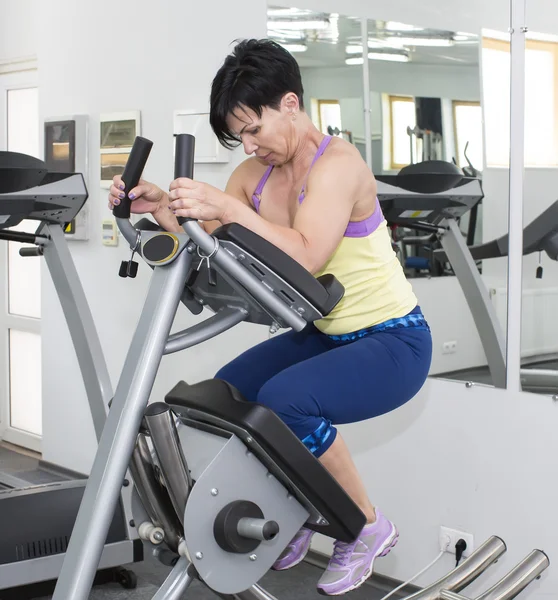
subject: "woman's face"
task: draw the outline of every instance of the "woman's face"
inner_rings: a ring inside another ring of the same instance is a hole
[[[255,154],[259,158],[271,165],[280,165],[286,163],[293,154],[295,141],[293,116],[295,109],[288,101],[283,101],[278,109],[272,109],[268,107],[263,107],[261,118],[252,110],[244,107],[240,107],[230,114],[227,120],[229,128],[236,134],[243,144],[245,153],[249,155]]]

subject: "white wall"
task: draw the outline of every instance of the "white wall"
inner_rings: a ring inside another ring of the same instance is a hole
[[[558,404],[546,397],[480,387],[467,388],[462,383],[430,380],[415,399],[397,411],[367,422],[342,427],[341,431],[356,461],[372,500],[400,529],[400,540],[394,551],[376,563],[376,572],[402,580],[410,578],[438,555],[438,529],[442,525],[473,534],[476,548],[492,535],[500,536],[507,545],[508,551],[487,573],[464,591],[466,596],[475,597],[499,579],[533,549],[541,549],[550,556],[551,565],[540,581],[532,584],[520,597],[525,600],[549,600],[556,597],[558,589],[558,571],[555,567],[558,548],[556,504],[558,500],[558,489],[555,476],[558,439],[555,432]],[[455,567],[455,561],[448,553],[435,567],[415,582],[425,586]],[[327,552],[331,544],[323,538],[317,538],[314,544],[315,550]]]
[[[115,388],[144,299],[151,271],[144,263],[136,280],[118,278],[119,263],[130,254],[123,239],[117,249],[101,245],[101,220],[111,216],[106,206],[107,191],[99,186],[99,117],[100,113],[139,109],[142,113],[142,134],[155,142],[144,177],[166,188],[173,178],[173,109],[207,107],[211,80],[236,38],[265,35],[265,3],[255,0],[245,1],[242,9],[226,0],[192,6],[178,0],[154,4],[148,0],[134,1],[77,3],[69,0],[39,4],[37,19],[46,26],[41,28],[37,41],[40,66],[41,118],[72,114],[86,114],[90,116],[89,173],[90,242],[72,242],[72,251],[88,297]],[[87,472],[94,456],[95,441],[79,370],[57,300],[44,269],[43,314],[44,459]],[[152,399],[159,399],[181,379],[193,382],[213,375],[217,368],[267,334],[262,329],[246,325],[195,350],[164,358]],[[238,152],[230,165],[196,167],[195,177],[223,187],[228,175],[243,156]],[[175,324],[178,329],[193,323],[195,319],[182,308]],[[60,369],[60,356],[64,356],[64,370]]]
[[[35,12],[38,2],[37,0],[3,0],[0,4],[0,64],[11,60],[31,57],[36,54],[37,40],[39,29],[39,22],[36,18]]]

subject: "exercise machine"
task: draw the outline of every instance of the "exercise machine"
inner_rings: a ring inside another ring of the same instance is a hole
[[[485,243],[468,246],[457,220],[484,198],[480,178],[476,174],[466,175],[448,162],[440,169],[441,164],[424,162],[401,171],[398,175],[378,177],[378,197],[385,216],[389,223],[424,232],[421,243],[427,242],[434,247],[431,253],[432,259],[442,265],[447,264],[459,281],[477,328],[485,353],[494,386],[504,388],[506,384],[505,336],[491,300],[489,292],[480,275],[478,262],[489,259],[508,255],[508,235]],[[544,251],[551,260],[558,260],[558,200],[524,228],[523,241],[523,255]],[[556,393],[558,389],[558,371],[527,367],[521,369],[521,379],[524,390],[542,393]]]
[[[108,405],[112,397],[111,383],[98,336],[86,298],[64,234],[64,227],[74,219],[86,202],[88,195],[82,174],[49,173],[44,162],[33,157],[13,152],[0,152],[0,239],[26,244],[19,252],[24,257],[44,257],[66,318],[82,374],[96,436],[99,441],[105,423]],[[70,472],[50,464],[40,462],[35,470],[0,469],[0,591],[57,579],[87,482],[87,477],[82,474]],[[109,526],[101,549],[100,568],[103,572],[103,581],[116,580],[129,589],[135,586],[135,574],[119,566],[143,559],[143,547],[134,530],[129,525],[130,499],[119,498],[109,516]],[[25,219],[38,222],[35,234],[11,230]],[[24,597],[20,588],[17,598]]]
[[[365,516],[324,467],[268,407],[245,401],[232,386],[216,378],[191,385],[179,380],[162,401],[147,404],[162,356],[195,346],[245,321],[298,331],[330,312],[342,298],[345,289],[331,274],[315,278],[288,255],[239,224],[228,224],[208,235],[195,220],[179,219],[185,233],[164,232],[148,220],[130,224],[130,201],[126,198],[114,211],[120,229],[133,251],[153,269],[150,286],[111,406],[53,600],[86,600],[123,478],[129,465],[134,481],[132,505],[139,536],[172,569],[153,600],[178,600],[193,580],[199,580],[223,599],[274,600],[258,584],[302,525],[339,540],[353,541],[365,523]],[[414,595],[415,600],[436,600],[442,591],[459,592],[505,552],[504,542],[494,535],[446,577]],[[547,555],[537,549],[501,582],[499,591],[491,600],[507,600],[510,589],[522,590],[548,567]],[[149,140],[137,137],[122,177],[129,191],[137,184],[153,145]],[[193,177],[194,137],[182,133],[176,138],[175,177]],[[208,318],[184,330],[171,333],[174,318],[181,302],[197,315],[208,308]],[[134,276],[137,267],[124,262],[119,273]]]

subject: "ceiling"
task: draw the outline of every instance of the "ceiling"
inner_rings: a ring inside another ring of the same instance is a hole
[[[317,12],[303,9],[275,7],[269,6],[268,11],[268,36],[291,50],[291,44],[300,45],[307,49],[302,52],[293,48],[291,51],[301,67],[345,67],[347,58],[358,59],[362,65],[361,26],[361,18],[329,13]],[[393,59],[418,64],[478,67],[479,53],[479,41],[478,36],[466,33],[418,28],[408,24],[368,20],[368,52],[374,55],[383,54],[397,55]],[[348,54],[347,46],[353,51]],[[450,44],[442,46],[433,44]]]

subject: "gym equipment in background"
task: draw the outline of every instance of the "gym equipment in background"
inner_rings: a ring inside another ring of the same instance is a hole
[[[96,436],[99,441],[105,423],[108,404],[112,397],[111,382],[89,306],[64,235],[65,226],[74,220],[86,202],[88,195],[82,174],[50,173],[45,163],[33,157],[13,152],[0,152],[0,239],[33,245],[20,248],[20,255],[26,257],[44,257],[66,318],[82,374]],[[58,577],[87,481],[86,475],[68,471],[51,464],[40,462],[35,470],[2,468],[0,474],[0,590],[54,580]],[[134,573],[119,567],[143,559],[143,546],[130,526],[129,506],[119,497],[109,517],[109,527],[103,540],[100,568],[106,569],[104,580],[119,580],[124,587],[133,588],[136,582]],[[37,230],[34,234],[9,230],[25,219],[37,221]]]
[[[365,523],[365,516],[331,475],[270,408],[243,400],[235,388],[217,378],[192,385],[179,381],[162,402],[147,404],[162,356],[188,348],[208,340],[244,321],[298,330],[329,313],[341,299],[345,290],[331,274],[317,279],[275,246],[238,224],[225,225],[209,235],[192,219],[179,219],[185,233],[166,233],[146,219],[133,227],[130,222],[130,202],[127,198],[114,211],[119,227],[132,248],[153,270],[151,283],[102,436],[90,478],[53,600],[86,600],[123,477],[130,462],[134,481],[133,511],[141,538],[174,568],[152,600],[179,600],[195,578],[223,598],[246,600],[274,600],[257,583],[270,568],[302,525],[345,542],[355,539]],[[492,536],[447,577],[415,596],[421,600],[434,600],[442,590],[459,591],[477,577],[506,550],[504,542]],[[123,176],[128,190],[136,186],[153,144],[144,138],[137,138]],[[193,175],[194,138],[183,133],[176,138],[175,177]],[[170,332],[180,300],[196,315],[207,307],[213,315],[183,331]],[[537,563],[521,581],[522,589],[549,566],[545,553],[536,550]],[[513,572],[502,586],[504,591],[516,584]]]
[[[480,178],[476,176],[459,175],[456,167],[448,163],[441,169],[440,163],[431,164],[426,162],[407,167],[395,176],[378,176],[378,197],[387,220],[394,225],[400,225],[426,233],[424,240],[433,246],[430,259],[439,263],[444,271],[453,273],[458,279],[472,314],[483,346],[494,386],[502,388],[506,386],[505,344],[504,333],[497,316],[488,291],[480,275],[478,262],[492,258],[507,256],[508,242],[507,235],[483,244],[468,246],[457,220],[479,202],[483,196]],[[524,229],[523,255],[544,251],[553,260],[558,260],[558,200]],[[558,393],[558,371],[529,367],[521,368],[521,379],[524,390],[542,393]]]

